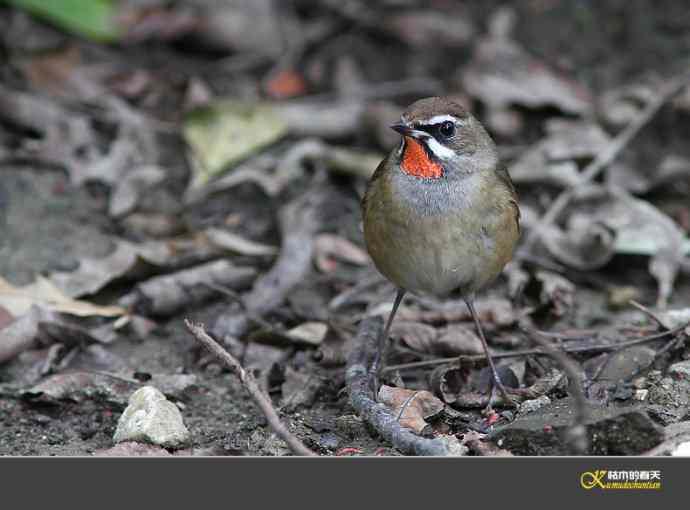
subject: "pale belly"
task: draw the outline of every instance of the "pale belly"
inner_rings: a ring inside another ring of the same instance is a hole
[[[414,222],[394,222],[388,221],[386,225],[380,225],[376,242],[366,242],[377,269],[397,286],[410,291],[444,295],[456,290],[473,292],[479,277],[482,254],[481,244],[485,243],[480,234],[465,231],[460,224],[448,225],[431,216]],[[486,248],[491,248],[487,242]]]

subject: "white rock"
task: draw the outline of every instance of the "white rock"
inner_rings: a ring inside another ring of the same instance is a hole
[[[174,448],[184,446],[189,440],[190,434],[183,422],[182,416],[177,406],[166,399],[164,395],[157,389],[151,386],[144,386],[130,396],[129,403],[119,420],[113,440],[117,443],[125,441],[135,441],[152,443],[167,448]]]
[[[519,410],[519,414],[526,414],[537,410],[551,403],[551,399],[545,395],[543,395],[535,399],[527,400],[521,403]]]
[[[639,389],[635,391],[633,398],[636,400],[641,401],[645,401],[648,395],[649,391],[650,390],[644,389]]]
[[[671,454],[673,456],[675,456],[690,457],[690,441],[679,444]]]

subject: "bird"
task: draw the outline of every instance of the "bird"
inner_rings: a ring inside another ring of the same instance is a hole
[[[429,97],[413,102],[402,115],[399,122],[390,127],[402,135],[400,142],[379,165],[371,177],[361,203],[365,246],[375,266],[397,289],[393,307],[378,340],[378,350],[372,366],[376,387],[384,364],[390,329],[401,301],[408,292],[447,298],[451,293],[459,292],[469,309],[491,371],[492,384],[488,407],[495,388],[509,405],[513,403],[499,376],[474,305],[476,294],[491,284],[511,259],[520,237],[520,211],[517,194],[506,167],[500,161],[495,143],[480,122],[460,104],[447,97]]]

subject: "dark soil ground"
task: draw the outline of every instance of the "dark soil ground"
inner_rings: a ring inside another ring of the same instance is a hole
[[[667,77],[687,68],[690,51],[690,9],[681,1],[580,1],[536,0],[516,3],[515,40],[552,67],[587,85],[596,95],[652,73]],[[156,319],[158,327],[143,339],[123,333],[98,356],[81,353],[68,365],[68,370],[99,370],[132,374],[194,374],[197,382],[176,397],[192,439],[189,447],[172,453],[178,455],[287,455],[289,451],[273,432],[236,377],[216,363],[192,338],[181,321],[186,317],[211,327],[233,306],[230,299],[216,296]],[[108,188],[100,184],[74,186],[62,169],[6,157],[0,163],[0,194],[7,197],[5,225],[0,222],[0,275],[15,285],[27,285],[38,274],[75,270],[83,259],[108,255],[111,236],[131,236],[121,222],[108,216]],[[112,447],[115,429],[124,405],[92,397],[49,402],[28,398],[23,390],[38,380],[29,378],[36,365],[28,353],[0,365],[0,455],[80,456],[97,454]],[[276,373],[266,378],[274,402],[280,407],[286,366],[321,380],[313,403],[293,409],[286,407],[281,414],[289,429],[318,454],[401,455],[356,417],[344,388],[344,365],[323,366],[320,350],[302,345],[280,347],[284,354],[271,369]],[[567,273],[576,286],[566,315],[534,317],[540,329],[558,331],[592,328],[607,332],[618,325],[654,332],[656,327],[631,307],[611,308],[608,287],[633,286],[638,300],[653,307],[658,286],[647,270],[648,257],[618,256],[599,271]],[[236,232],[261,243],[281,245],[276,212],[304,183],[291,185],[288,196],[269,200],[251,185],[239,186],[184,213],[187,228],[198,229],[240,214]],[[627,437],[613,434],[609,443],[599,441],[590,452],[598,454],[641,454],[664,440],[663,427],[686,422],[690,413],[686,386],[667,388],[667,398],[641,403],[631,398],[611,398],[606,405],[613,412],[596,419],[600,435],[612,430],[600,422],[623,412],[644,412],[645,419],[626,421],[630,434],[659,434],[659,440],[624,449]],[[318,317],[330,299],[362,278],[372,278],[372,267],[348,268],[337,278],[314,271],[289,295],[287,304],[267,314],[267,320],[288,330],[308,317]],[[558,447],[529,434],[500,437],[501,426],[523,430],[542,430],[548,420],[558,428],[559,419],[541,413],[509,425],[511,415],[502,414],[493,430],[476,411],[449,411],[435,421],[436,429],[461,433],[471,429],[494,434],[494,443],[518,454],[562,454]],[[690,115],[664,109],[644,131],[634,149],[641,160],[657,161],[668,151],[689,157]],[[383,54],[399,55],[391,63],[407,70],[424,58],[440,81],[469,58],[469,45],[455,52],[442,48],[411,49],[390,37],[377,38],[356,28],[353,33],[368,45],[379,44]],[[179,66],[211,61],[211,55],[190,53],[188,40],[171,45],[157,43],[108,48],[108,55],[155,67],[160,59],[180,58]],[[151,210],[165,210],[170,201],[180,200],[189,175],[184,152],[177,137],[162,143],[162,160],[173,170],[161,189],[151,196]],[[365,181],[330,176],[330,181],[344,196],[335,232],[360,244],[357,192]],[[519,109],[526,120],[524,129],[512,137],[495,135],[499,146],[525,147],[544,137],[543,119],[558,114],[550,109]],[[669,366],[685,358],[690,351],[681,345],[653,358],[642,373],[652,394],[667,383],[659,383]],[[644,197],[680,222],[687,203],[687,181],[678,191]],[[490,14],[500,2],[464,2],[477,33],[484,33]],[[690,278],[680,274],[667,308],[690,308]],[[530,203],[549,202],[549,186],[519,185],[519,191]],[[93,299],[105,303],[137,283],[125,279],[110,285]],[[518,338],[517,348],[529,347],[519,329],[503,329],[489,325],[490,335],[506,341]],[[431,368],[411,371],[408,387],[424,388]],[[354,147],[372,147],[360,133],[339,141]],[[488,295],[506,297],[506,282],[501,280]],[[0,145],[17,135],[16,126],[1,124],[10,135],[0,137]],[[401,348],[395,352],[398,362],[419,360]],[[346,320],[362,312],[362,307],[345,310],[340,318]],[[270,268],[270,260],[254,263],[262,274]],[[588,277],[605,283],[605,287],[584,284]],[[475,112],[481,119],[486,109],[477,102]],[[560,400],[568,417],[571,399]],[[378,295],[389,300],[390,288],[382,290]],[[551,400],[568,396],[564,387]],[[622,371],[631,374],[628,359]],[[636,391],[629,379],[626,391]],[[585,363],[592,355],[576,358]]]

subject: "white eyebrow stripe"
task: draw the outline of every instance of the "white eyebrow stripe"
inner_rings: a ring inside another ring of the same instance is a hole
[[[434,138],[430,136],[430,137],[424,139],[428,147],[438,159],[449,159],[454,156],[454,151],[442,145]]]
[[[456,119],[452,116],[448,115],[439,115],[432,117],[421,123],[423,125],[433,125],[448,121],[455,123]]]

